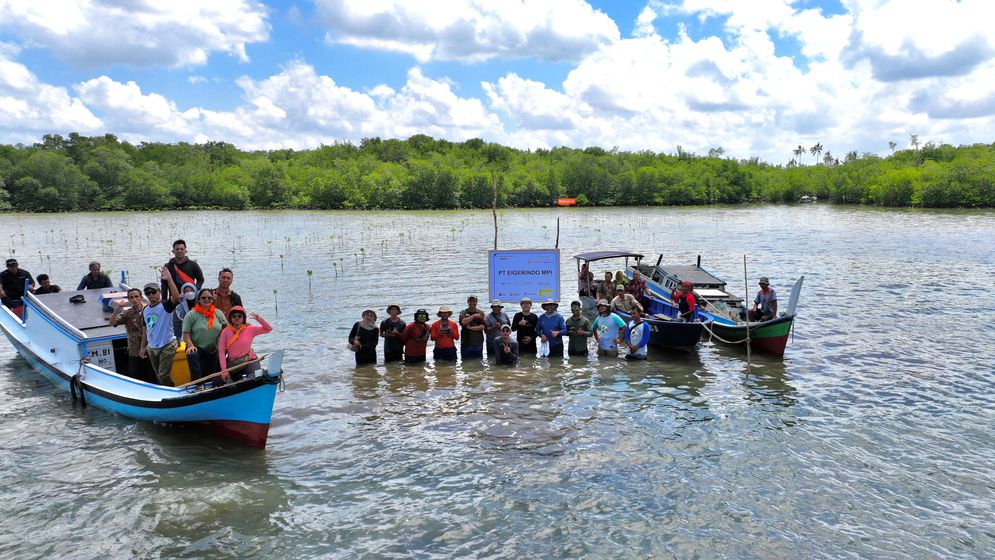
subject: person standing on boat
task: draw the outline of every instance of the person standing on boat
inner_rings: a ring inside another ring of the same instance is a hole
[[[403,352],[404,346],[401,340],[401,336],[406,326],[405,321],[400,318],[401,309],[398,304],[390,304],[387,308],[388,317],[380,323],[380,335],[384,340],[384,355],[385,357],[384,364],[403,360]]]
[[[582,297],[586,296],[590,297],[592,296],[594,277],[593,273],[589,271],[589,264],[585,261],[581,267],[578,277],[578,295]]]
[[[184,318],[182,329],[183,340],[186,345],[186,353],[190,371],[191,381],[219,372],[218,344],[222,330],[227,326],[227,320],[224,315],[214,304],[214,297],[212,289],[204,288],[198,292],[197,303]]]
[[[111,303],[114,309],[109,320],[111,327],[124,323],[127,334],[127,344],[128,362],[127,377],[155,384],[157,380],[153,374],[149,360],[142,352],[143,342],[146,336],[146,325],[143,315],[144,303],[143,305],[142,291],[137,288],[130,288],[127,293],[127,300],[115,300]],[[130,307],[124,308],[129,303]]]
[[[629,315],[643,313],[644,309],[637,299],[631,294],[626,292],[625,287],[619,283],[616,289],[617,294],[610,304],[612,311],[618,310]]]
[[[467,308],[461,311],[458,316],[458,322],[462,328],[461,337],[460,354],[463,360],[483,358],[484,331],[486,327],[485,312],[477,307],[478,299],[472,295],[467,298]]]
[[[508,325],[502,325],[500,329],[501,336],[495,342],[495,352],[494,356],[495,364],[502,365],[514,365],[518,363],[519,359],[519,346],[517,342],[511,338],[512,328]]]
[[[597,292],[597,299],[600,300],[612,301],[616,296],[616,284],[613,280],[612,272],[606,270],[604,279],[599,286]]]
[[[46,274],[40,274],[37,278],[39,285],[34,291],[33,294],[40,295],[52,293],[58,293],[62,291],[58,285],[51,284],[49,276]]]
[[[242,306],[242,300],[239,294],[231,289],[233,281],[233,271],[226,267],[219,272],[218,279],[218,288],[214,289],[215,306],[226,314],[235,306]]]
[[[452,314],[450,308],[446,306],[439,307],[437,315],[440,319],[430,325],[430,338],[435,344],[433,351],[433,356],[435,360],[456,361],[457,357],[455,341],[459,339],[459,332],[457,324],[449,320]]]
[[[539,317],[530,311],[533,305],[531,298],[525,297],[520,302],[521,311],[516,313],[513,318],[511,324],[512,331],[515,332],[520,353],[535,355],[537,352],[536,337],[536,332],[535,328]]]
[[[760,291],[758,292],[754,302],[754,306],[749,313],[749,317],[751,321],[765,321],[773,319],[777,316],[777,298],[775,290],[769,287],[769,281],[767,277],[761,277],[759,281]]]
[[[591,321],[581,313],[582,309],[582,303],[576,300],[571,302],[571,316],[565,320],[566,329],[569,337],[568,350],[568,355],[573,356],[588,356],[588,338],[593,335]]]
[[[423,309],[418,309],[414,314],[415,321],[406,325],[401,337],[404,344],[404,360],[405,364],[415,364],[425,362],[427,350],[427,342],[430,336],[429,328],[426,324],[429,318],[427,310]]]
[[[687,322],[695,322],[697,304],[695,296],[693,292],[693,284],[689,281],[684,281],[679,285],[679,289],[673,293],[672,298],[675,303],[678,307],[678,319]]]
[[[110,288],[114,286],[109,276],[101,272],[101,263],[94,261],[89,263],[89,273],[83,276],[76,289],[77,290]]]
[[[495,351],[495,347],[494,342],[501,336],[499,328],[503,325],[510,325],[511,322],[507,314],[503,312],[503,304],[499,301],[493,301],[491,304],[491,313],[487,314],[485,321],[488,351],[489,355],[493,355]]]
[[[25,281],[28,281],[28,291],[33,292],[35,286],[34,279],[28,271],[19,268],[17,260],[13,258],[6,259],[6,270],[0,273],[0,301],[5,306],[11,309],[19,318],[21,317],[22,303],[21,299],[24,295],[25,291]]]
[[[647,357],[647,346],[650,336],[650,329],[648,324],[643,321],[641,315],[635,314],[627,326],[626,341],[628,349],[627,360],[645,360]]]
[[[272,332],[273,328],[265,319],[255,313],[250,314],[251,318],[260,324],[259,326],[249,325],[246,320],[246,310],[240,306],[235,306],[228,313],[228,325],[223,329],[219,339],[218,348],[219,365],[222,372],[227,368],[258,359],[251,347],[252,341],[256,336]],[[227,382],[240,380],[245,374],[260,370],[258,362],[249,365],[237,371],[222,373],[222,380]]]
[[[187,257],[187,247],[186,242],[182,239],[177,239],[173,244],[172,250],[174,257],[167,262],[165,266],[170,273],[175,284],[178,286],[188,283],[192,283],[196,285],[198,290],[203,287],[204,281],[204,277],[202,271],[197,262],[192,260]],[[166,290],[165,282],[161,289]]]
[[[197,288],[193,283],[185,283],[180,288],[181,294],[180,301],[173,313],[173,322],[174,334],[178,340],[182,340],[182,322],[186,315],[195,304]]]
[[[612,312],[609,302],[602,299],[597,302],[598,315],[594,320],[592,328],[595,339],[598,344],[598,356],[618,356],[618,346],[621,342],[622,336],[620,335],[621,329],[626,326],[624,321],[616,314]]]
[[[376,322],[377,315],[373,309],[365,309],[361,315],[361,320],[355,323],[352,328],[348,337],[350,350],[354,352],[357,366],[368,364],[376,364],[376,347],[379,341],[379,333]]]
[[[172,319],[173,313],[179,301],[179,293],[176,285],[168,269],[164,266],[160,271],[161,281],[168,286],[169,297],[164,300],[157,283],[149,283],[144,286],[144,294],[150,303],[141,310],[146,327],[146,333],[140,355],[148,357],[157,379],[158,384],[166,386],[174,386],[171,375],[172,365],[176,353],[177,341],[172,328]]]
[[[537,318],[536,332],[540,340],[549,344],[549,358],[563,357],[563,335],[567,329],[564,319],[557,311],[558,303],[552,300],[547,300],[541,305],[545,313]]]

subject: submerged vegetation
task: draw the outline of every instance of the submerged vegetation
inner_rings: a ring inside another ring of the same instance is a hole
[[[73,133],[67,138],[51,134],[32,146],[0,145],[0,210],[44,211],[201,208],[434,209],[491,207],[494,183],[498,185],[498,206],[537,207],[553,205],[558,197],[574,197],[580,205],[688,205],[753,202],[794,202],[806,194],[837,203],[926,207],[995,207],[995,145],[954,146],[914,142],[912,149],[895,151],[888,157],[850,152],[842,162],[829,153],[820,161],[821,143],[809,150],[815,157],[812,165],[798,165],[806,149],[800,146],[794,152],[799,158],[782,167],[757,160],[724,159],[721,147],[702,157],[678,148],[678,154],[608,151],[600,148],[517,150],[475,139],[455,143],[418,134],[405,140],[370,138],[357,144],[343,143],[302,151],[288,149],[246,152],[222,141],[199,144],[126,143],[111,135],[87,137]]]

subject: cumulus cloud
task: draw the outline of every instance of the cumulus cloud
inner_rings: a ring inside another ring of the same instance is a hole
[[[618,40],[619,32],[614,20],[581,0],[441,0],[433,2],[412,2],[404,0],[316,0],[317,11],[327,30],[327,41],[365,48],[408,53],[421,62],[432,60],[480,61],[497,57],[532,57],[550,60],[571,60]]]
[[[7,32],[19,35],[27,46],[48,48],[61,58],[81,67],[95,67],[118,64],[140,67],[149,66],[179,67],[205,64],[210,54],[215,52],[227,54],[244,61],[248,59],[245,48],[247,44],[267,40],[269,31],[266,10],[254,0],[214,0],[207,2],[180,0],[165,2],[154,0],[131,0],[124,2],[109,0],[69,0],[60,2],[0,0],[0,21],[4,22]]]

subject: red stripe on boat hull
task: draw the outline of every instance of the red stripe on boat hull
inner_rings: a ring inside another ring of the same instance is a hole
[[[235,440],[261,449],[265,448],[267,440],[270,423],[265,424],[245,421],[231,420],[216,420],[202,423],[216,433]]]
[[[756,349],[763,350],[775,354],[779,356],[783,356],[785,351],[786,345],[788,341],[788,334],[776,337],[751,339],[751,346]]]

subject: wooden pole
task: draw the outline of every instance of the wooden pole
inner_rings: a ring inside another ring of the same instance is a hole
[[[211,379],[218,377],[225,373],[229,373],[243,368],[251,364],[258,363],[262,361],[265,357],[265,356],[250,361],[244,362],[235,366],[230,367],[218,372],[175,387],[179,389],[199,384]]]
[[[555,247],[557,250],[559,246],[560,228],[560,219],[561,218],[557,217],[556,238],[556,243]]]
[[[748,373],[751,366],[751,347],[750,332],[749,309],[748,302],[749,304],[749,288],[747,272],[747,258],[745,253],[743,258],[744,272],[744,288],[745,292],[744,307],[746,307],[747,314],[746,321],[746,343],[748,363]]]

